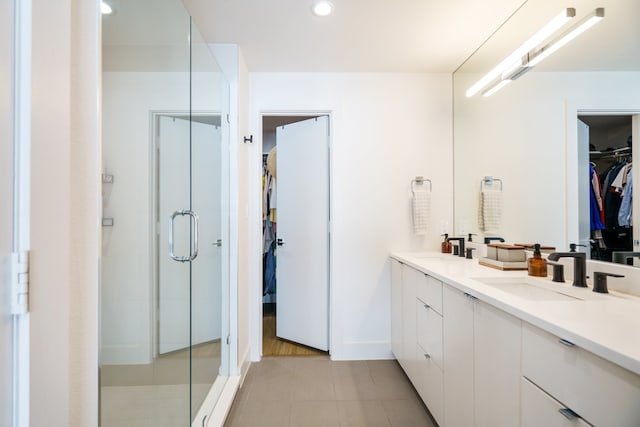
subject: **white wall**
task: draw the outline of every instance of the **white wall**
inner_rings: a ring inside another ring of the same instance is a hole
[[[479,97],[467,98],[462,94],[479,76],[458,74],[455,80],[455,132],[455,213],[457,227],[465,220],[476,230],[479,186],[482,176],[491,175],[504,181],[504,201],[502,234],[509,242],[538,243],[555,246],[560,250],[568,249],[568,244],[578,240],[577,199],[577,115],[580,110],[640,111],[640,72],[563,73],[531,72],[488,98]]]
[[[30,302],[30,425],[73,426],[97,426],[98,390],[97,370],[99,229],[97,223],[99,200],[99,44],[99,10],[96,2],[68,0],[55,1],[33,0],[33,48],[31,134],[32,153],[31,176],[31,246],[32,252],[30,272],[31,287]]]
[[[331,112],[331,215],[331,353],[333,359],[357,359],[390,358],[390,277],[388,253],[395,250],[436,250],[438,246],[441,221],[452,221],[452,166],[451,75],[442,74],[291,73],[250,73],[250,130],[256,142],[252,149],[250,163],[252,240],[251,285],[252,315],[259,313],[261,292],[261,159],[260,142],[261,114],[279,112]],[[425,238],[412,235],[410,208],[410,182],[419,174],[433,181],[431,230]],[[252,320],[252,359],[259,360],[259,318]]]
[[[249,255],[250,243],[249,238],[251,234],[249,216],[248,156],[252,145],[244,142],[244,137],[249,135],[247,122],[248,112],[248,73],[246,64],[239,46],[230,44],[213,44],[209,46],[229,84],[230,173],[230,233],[231,237],[230,274],[229,282],[230,290],[229,300],[230,306],[230,332],[232,340],[230,359],[232,364],[229,374],[236,375],[247,371],[249,360],[249,324],[252,314],[249,309],[249,277],[251,261]]]
[[[104,216],[114,218],[114,227],[103,227],[102,254],[103,258],[101,295],[102,325],[102,364],[124,364],[147,363],[151,362],[153,337],[152,320],[152,260],[153,250],[151,243],[152,184],[151,179],[151,111],[185,112],[189,111],[189,82],[187,73],[121,72],[104,72],[103,77],[103,163],[105,173],[114,175],[114,182],[103,186]],[[221,100],[215,99],[220,87],[220,75],[216,73],[196,73],[194,87],[203,88],[194,94],[193,111],[220,111]]]

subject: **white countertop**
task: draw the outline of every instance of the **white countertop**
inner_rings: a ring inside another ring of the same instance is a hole
[[[479,265],[477,259],[470,260],[447,254],[422,252],[424,253],[392,253],[391,257],[436,278],[493,306],[559,337],[565,339],[582,348],[640,375],[640,298],[613,292],[606,294],[593,293],[591,288],[573,288],[570,283],[555,283],[549,278],[530,278],[525,271],[503,271]],[[543,286],[584,300],[569,298],[565,300],[533,300],[518,296],[474,279],[475,278],[527,278],[523,280],[538,282]]]

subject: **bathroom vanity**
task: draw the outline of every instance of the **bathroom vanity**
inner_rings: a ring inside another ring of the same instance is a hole
[[[469,426],[596,426],[619,427],[640,426],[640,298],[622,293],[598,294],[587,288],[571,287],[571,281],[556,283],[549,278],[532,278],[524,271],[500,271],[479,265],[477,261],[437,253],[391,254],[391,293],[392,351],[440,427]]]

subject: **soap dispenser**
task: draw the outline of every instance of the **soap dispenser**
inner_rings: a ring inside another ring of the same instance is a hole
[[[442,253],[446,253],[448,254],[452,252],[452,245],[450,241],[449,243],[448,237],[448,233],[444,233],[446,234],[443,234],[444,238],[443,242],[441,244],[441,251]]]
[[[536,243],[534,246],[533,256],[527,260],[528,270],[528,275],[538,277],[547,277],[547,263],[546,259],[542,258],[540,250],[540,244]]]

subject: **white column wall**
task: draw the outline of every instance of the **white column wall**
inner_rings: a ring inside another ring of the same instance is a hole
[[[235,375],[247,371],[250,345],[249,338],[249,327],[252,317],[249,307],[249,275],[251,271],[250,245],[251,227],[253,225],[249,219],[249,185],[248,158],[252,144],[244,142],[244,137],[249,135],[247,122],[248,112],[248,73],[246,64],[241,51],[237,45],[229,44],[211,44],[210,48],[229,84],[230,170],[230,271],[230,332],[232,341],[230,359],[232,364],[230,374]]]
[[[67,426],[97,426],[98,391],[97,370],[98,340],[97,318],[99,240],[97,213],[99,203],[98,168],[99,149],[99,10],[97,2],[33,0],[33,44],[31,133],[32,137],[31,191],[31,246],[32,252],[30,272],[30,425]]]
[[[254,135],[250,169],[250,215],[253,223],[250,301],[252,313],[259,310],[262,282],[260,278],[261,262],[260,240],[261,196],[260,188],[261,160],[261,114],[283,112],[331,112],[331,293],[330,336],[332,358],[336,360],[390,358],[390,275],[389,252],[396,250],[437,250],[442,221],[452,221],[452,157],[451,76],[446,74],[294,73],[250,73],[250,133]],[[412,234],[410,181],[417,176],[429,177],[433,182],[431,227],[426,237],[418,237]],[[259,360],[259,319],[252,318],[252,360]]]

